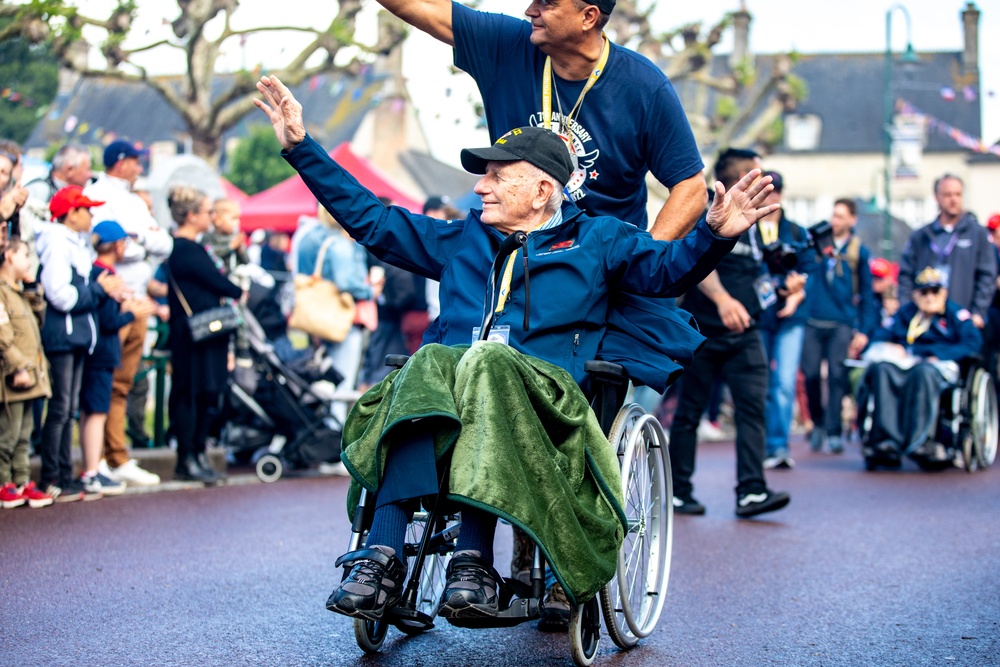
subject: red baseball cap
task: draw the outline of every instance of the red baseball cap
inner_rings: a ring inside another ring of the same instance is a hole
[[[878,278],[893,278],[893,267],[891,262],[884,258],[879,257],[877,258],[873,258],[870,262],[870,268],[872,276]]]
[[[996,230],[1000,225],[1000,214],[993,214],[988,220],[987,226],[989,230]]]
[[[49,204],[49,208],[52,215],[52,220],[57,220],[68,214],[71,210],[79,208],[90,208],[103,205],[105,202],[92,200],[85,196],[81,187],[75,185],[71,185],[61,189],[54,195]]]

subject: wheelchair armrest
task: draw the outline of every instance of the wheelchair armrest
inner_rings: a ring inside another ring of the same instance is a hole
[[[585,371],[599,381],[615,384],[625,384],[630,380],[625,370],[620,364],[599,360],[590,360],[585,362]]]
[[[409,359],[409,355],[391,354],[385,357],[384,365],[398,369],[403,367]]]

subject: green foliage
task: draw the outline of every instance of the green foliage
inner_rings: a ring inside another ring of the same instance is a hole
[[[798,76],[790,73],[786,78],[787,85],[791,94],[795,100],[800,102],[806,100],[809,94],[808,85],[805,80]]]
[[[783,117],[778,117],[766,128],[763,131],[760,137],[760,141],[770,149],[781,145],[784,139],[785,126]]]
[[[270,125],[257,124],[248,126],[249,131],[229,157],[227,170],[225,176],[232,183],[248,194],[252,195],[267,189],[293,175],[295,171],[280,155],[281,148]]]
[[[716,115],[721,121],[726,121],[736,116],[739,111],[738,105],[736,101],[732,96],[725,95],[721,95],[717,98],[716,105]]]
[[[58,87],[58,64],[48,47],[41,45],[32,45],[20,36],[0,42],[0,94],[0,136],[24,143],[30,135],[38,121],[54,98]]]

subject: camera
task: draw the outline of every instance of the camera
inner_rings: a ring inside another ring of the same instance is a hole
[[[819,255],[825,255],[833,246],[833,234],[832,227],[828,221],[823,221],[806,230],[807,239],[797,243],[785,243],[778,240],[763,247],[763,256],[766,266],[772,275],[784,275],[798,268],[801,254],[811,250]]]

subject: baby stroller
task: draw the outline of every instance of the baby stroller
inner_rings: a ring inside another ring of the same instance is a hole
[[[336,401],[353,401],[356,395],[339,395],[334,388],[343,378],[321,352],[287,364],[280,359],[268,339],[251,306],[244,309],[244,326],[237,357],[237,365],[227,398],[226,417],[220,440],[235,463],[254,463],[257,476],[264,482],[276,482],[286,469],[301,470],[326,462],[339,462],[342,424],[334,418],[331,408]]]

